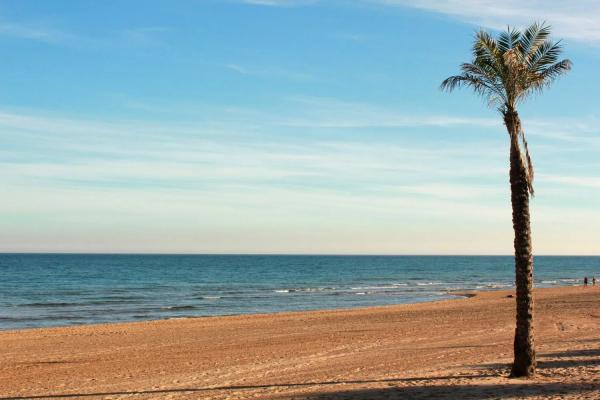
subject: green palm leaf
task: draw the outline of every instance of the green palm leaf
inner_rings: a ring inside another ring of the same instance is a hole
[[[462,86],[469,87],[487,100],[490,105],[497,105],[499,99],[502,103],[499,108],[502,113],[511,110],[515,110],[518,103],[525,100],[531,92],[543,90],[559,77],[571,69],[571,61],[558,59],[562,51],[560,41],[554,42],[549,39],[550,31],[550,26],[543,24],[535,23],[522,31],[510,28],[499,34],[497,40],[484,30],[476,33],[472,51],[473,59],[470,63],[461,64],[461,75],[448,78],[440,85],[443,90],[451,91]]]

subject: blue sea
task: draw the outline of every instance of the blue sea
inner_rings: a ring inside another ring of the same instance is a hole
[[[508,256],[360,256],[242,255],[103,255],[81,254],[0,254],[0,329],[12,329],[142,320],[304,310],[344,308],[419,302],[453,298],[453,293],[465,290],[495,290],[513,288],[514,276],[513,258]],[[580,284],[584,276],[600,276],[600,257],[542,257],[535,258],[535,283],[537,287],[545,287]]]

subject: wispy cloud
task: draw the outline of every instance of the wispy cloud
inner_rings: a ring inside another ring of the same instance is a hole
[[[228,64],[224,67],[235,72],[246,75],[250,74],[250,73],[247,68],[241,66],[237,64]]]
[[[447,169],[441,165],[474,152],[469,146],[447,149],[404,145],[397,143],[367,143],[363,141],[337,140],[326,135],[300,141],[291,141],[283,134],[281,117],[262,118],[262,127],[253,133],[253,141],[244,140],[245,122],[232,120],[218,124],[199,121],[185,124],[138,122],[133,121],[109,123],[17,114],[3,111],[0,115],[0,140],[17,148],[5,162],[2,173],[6,178],[17,177],[16,182],[20,180],[42,182],[52,180],[74,184],[89,183],[116,184],[136,181],[154,186],[166,186],[196,187],[200,182],[214,186],[233,185],[283,184],[316,189],[328,182],[334,182],[341,191],[354,191],[357,187],[383,189],[393,183],[401,187],[399,179],[408,182],[420,174],[438,177],[446,175]],[[455,165],[454,176],[468,175],[475,176],[489,170],[483,167],[475,171]],[[231,118],[235,114],[228,113],[226,118]],[[413,187],[409,192],[416,193]]]
[[[54,44],[62,42],[69,39],[70,35],[65,32],[56,29],[38,25],[25,24],[0,20],[0,36],[6,36],[15,38],[31,40]]]
[[[131,44],[145,46],[151,45],[160,44],[164,43],[163,38],[164,34],[170,31],[170,28],[162,26],[150,26],[148,27],[144,27],[130,28],[125,30],[121,32],[121,35],[124,40]]]
[[[315,76],[309,73],[305,72],[296,71],[278,67],[249,67],[234,63],[224,64],[224,68],[239,74],[264,78],[276,78],[300,81],[310,81],[317,80]]]
[[[600,121],[595,116],[584,118],[569,118],[533,119],[527,120],[525,130],[527,134],[560,142],[572,145],[583,150],[600,149]]]
[[[82,33],[69,31],[45,24],[26,23],[10,21],[0,18],[0,36],[9,37],[24,40],[28,40],[40,42],[52,45],[57,45],[88,49],[122,47],[122,46],[133,47],[146,47],[152,45],[161,44],[165,43],[165,34],[170,31],[170,27],[158,26],[151,26],[133,27],[121,30],[108,31],[100,35],[92,36]]]
[[[598,15],[600,15],[600,2],[593,0],[573,0],[569,1],[553,0],[531,0],[527,1],[515,0],[498,1],[492,0],[370,0],[384,5],[410,7],[449,15],[470,23],[494,29],[504,29],[507,24],[518,26],[525,26],[535,20],[549,22],[554,28],[554,32],[557,37],[562,37],[596,44],[600,44],[600,24],[598,24]]]
[[[293,113],[281,115],[243,109],[209,110],[195,109],[198,120],[180,123],[149,120],[107,121],[68,117],[36,112],[0,110],[0,182],[0,218],[9,224],[0,249],[9,250],[47,249],[76,250],[103,251],[102,242],[114,251],[120,246],[129,251],[250,251],[425,252],[429,251],[498,252],[510,245],[510,217],[506,164],[507,155],[500,135],[489,135],[499,140],[473,143],[463,140],[440,140],[410,141],[414,129],[425,126],[428,132],[444,131],[457,138],[469,123],[469,117],[448,120],[446,116],[404,116],[396,110],[332,99],[302,98],[292,100]],[[552,160],[552,167],[539,176],[539,196],[554,189],[569,199],[567,211],[575,233],[600,220],[600,215],[590,207],[578,212],[575,201],[587,187],[595,189],[598,181],[559,173],[557,158]],[[331,133],[329,126],[348,125],[330,122],[343,120],[360,109],[367,109],[365,121],[352,120],[361,134],[353,137]],[[538,224],[550,226],[565,205],[544,204],[534,213]],[[486,238],[477,250],[455,230],[469,220],[470,232]],[[292,122],[301,121],[304,114],[317,121],[311,135],[299,136]],[[377,137],[372,132],[378,121],[393,118],[394,135]],[[471,119],[471,124],[490,130],[489,120]],[[539,240],[553,231],[540,229]],[[561,242],[553,236],[546,240],[553,245]]]
[[[287,7],[300,6],[312,4],[316,3],[320,0],[238,0],[245,4],[261,6],[280,7]]]
[[[343,193],[359,191],[396,192],[420,196],[473,199],[490,193],[486,187],[491,182],[504,182],[506,150],[501,146],[503,135],[481,135],[481,140],[475,142],[455,141],[446,135],[434,140],[414,141],[412,129],[423,128],[456,133],[467,127],[478,127],[493,131],[502,129],[496,119],[453,117],[438,115],[403,115],[390,109],[330,99],[300,98],[294,100],[297,115],[276,115],[250,110],[193,110],[196,115],[207,114],[207,118],[183,123],[147,121],[99,121],[0,111],[0,142],[11,146],[11,152],[5,155],[1,175],[16,184],[34,181],[36,185],[57,182],[61,185],[122,185],[135,182],[143,187],[174,187],[193,189],[204,187],[282,185],[319,191],[325,188]],[[358,129],[363,134],[351,136],[332,134],[331,130],[339,127]],[[372,129],[384,126],[396,130],[393,136],[374,137]],[[301,140],[293,140],[297,128],[310,128],[312,133]],[[572,184],[572,180],[542,179],[541,183]],[[557,153],[566,153],[561,139],[555,148]],[[471,190],[464,186],[468,180]],[[360,109],[363,117],[356,117]]]
[[[572,176],[556,175],[540,174],[539,179],[545,182],[558,183],[562,185],[573,186],[584,188],[600,189],[600,176]]]
[[[349,41],[358,43],[362,43],[366,42],[373,37],[370,35],[363,34],[357,33],[340,33],[336,35],[336,36],[341,39]]]
[[[554,28],[555,36],[600,45],[600,25],[597,17],[600,13],[600,2],[593,0],[573,0],[569,1],[553,0],[532,0],[528,1],[514,0],[499,1],[493,0],[359,0],[365,3],[374,3],[387,6],[398,6],[415,8],[448,15],[472,24],[493,29],[503,29],[509,24],[515,26],[525,26],[535,20],[549,22]],[[321,2],[317,0],[238,0],[247,4],[284,7],[315,4]]]
[[[502,127],[498,118],[482,118],[432,114],[407,114],[390,107],[380,106],[358,102],[350,102],[332,98],[298,96],[289,99],[300,105],[299,109],[303,112],[295,118],[289,118],[281,123],[291,126],[304,127],[339,128],[416,127],[422,126],[441,127],[466,125],[493,128]]]

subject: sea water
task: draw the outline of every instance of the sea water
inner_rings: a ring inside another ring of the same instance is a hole
[[[0,254],[0,329],[10,329],[173,318],[357,307],[421,302],[452,298],[461,291],[509,289],[514,286],[514,260],[508,256],[347,256],[287,255],[105,255],[83,254]],[[545,287],[580,284],[584,276],[600,276],[600,257],[550,257],[535,257],[535,287]]]

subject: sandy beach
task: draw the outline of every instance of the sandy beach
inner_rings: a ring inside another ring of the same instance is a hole
[[[346,310],[184,319],[0,332],[0,398],[96,398],[113,399],[124,398],[283,399],[287,398],[346,399],[476,399],[499,398],[556,399],[600,399],[600,288],[566,287],[536,290],[536,337],[539,363],[538,376],[531,380],[515,380],[506,378],[512,354],[511,348],[514,325],[514,299],[507,297],[511,292],[478,292],[474,297],[429,303]]]

